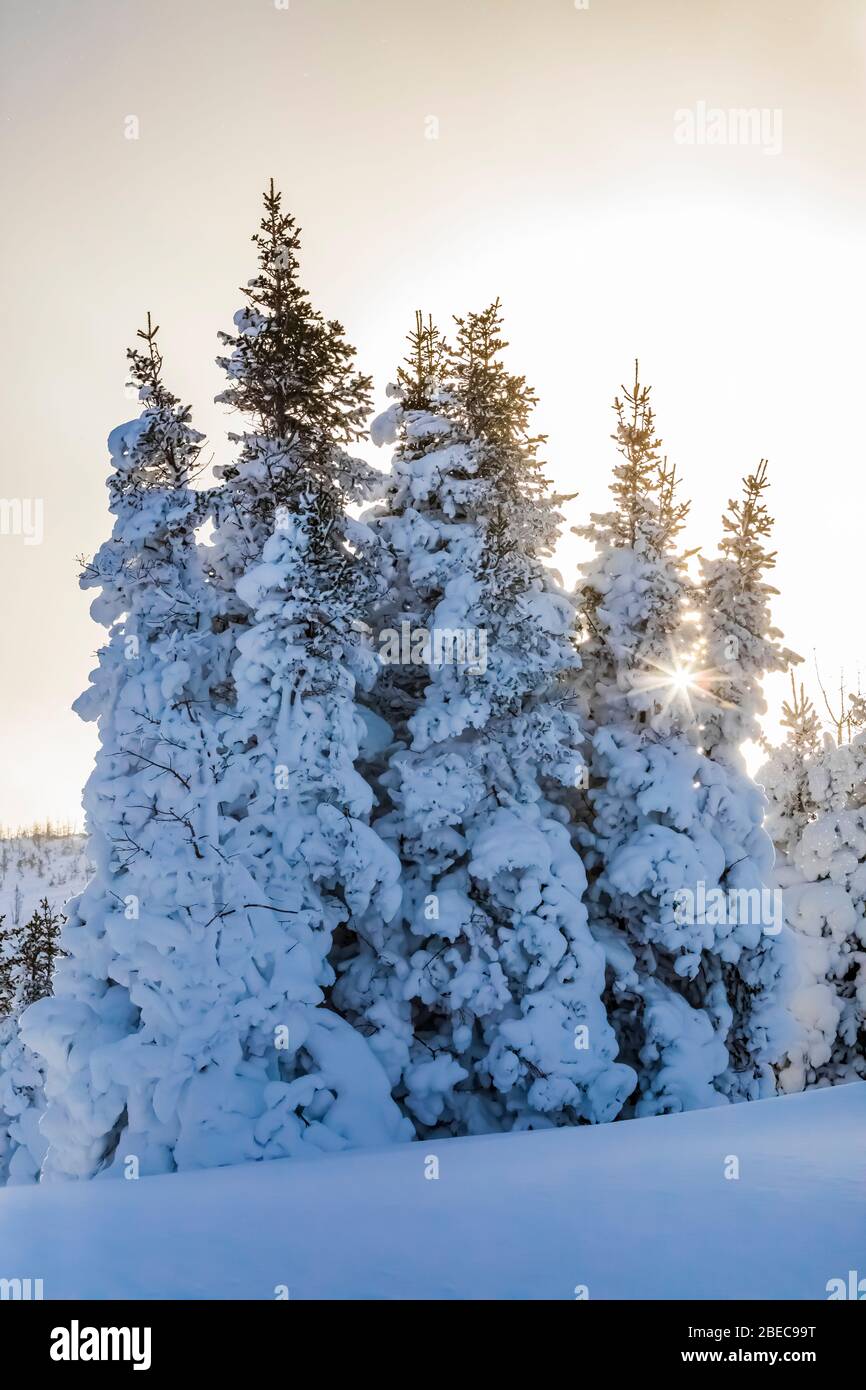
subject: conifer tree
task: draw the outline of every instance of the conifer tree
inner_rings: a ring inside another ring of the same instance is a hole
[[[778,592],[765,577],[775,566],[776,555],[766,547],[773,523],[764,498],[769,485],[766,460],[762,460],[755,472],[743,479],[742,499],[731,500],[722,521],[723,530],[718,559],[700,559],[703,581],[700,593],[703,622],[702,656],[710,698],[701,710],[701,743],[706,752],[743,770],[742,743],[760,738],[760,720],[767,710],[760,683],[767,674],[787,669],[801,658],[780,644],[781,632],[771,624],[770,601]]]
[[[16,960],[13,953],[14,935],[10,928],[6,928],[6,915],[0,915],[0,1020],[5,1019],[12,1011],[16,996],[15,979]]]
[[[271,179],[258,232],[252,238],[258,257],[258,272],[242,290],[246,303],[234,315],[234,333],[219,334],[228,352],[217,359],[229,382],[217,399],[246,417],[252,427],[228,437],[240,447],[236,461],[215,470],[224,483],[212,496],[216,519],[215,553],[217,574],[230,586],[251,565],[260,561],[265,541],[271,536],[284,509],[295,510],[300,495],[315,495],[320,530],[338,518],[345,499],[372,489],[375,472],[345,453],[345,447],[360,438],[370,409],[370,379],[354,367],[354,352],[338,322],[326,320],[313,306],[299,279],[300,230],[292,216],[282,210],[282,198]]]
[[[568,705],[567,678],[576,664],[573,609],[545,566],[562,520],[544,477],[528,422],[536,399],[524,379],[506,371],[499,302],[456,321],[456,344],[448,350],[432,325],[417,318],[407,361],[390,393],[397,398],[373,436],[398,443],[386,498],[369,521],[389,556],[390,620],[412,618],[412,647],[389,663],[406,662],[384,689],[397,740],[382,781],[389,801],[375,828],[399,850],[403,868],[403,905],[390,924],[371,912],[352,922],[357,948],[342,959],[334,1000],[356,1023],[385,1062],[396,1093],[422,1132],[478,1132],[613,1118],[633,1084],[632,1072],[614,1063],[615,1045],[601,1005],[602,958],[586,927],[583,868],[569,841],[562,810],[548,793],[579,776],[581,731]]]
[[[591,928],[607,955],[607,1007],[621,1045],[620,1056],[639,1076],[629,1110],[641,1115],[718,1103],[733,1094],[767,1094],[773,1089],[771,1024],[781,1028],[780,1013],[764,1015],[764,1045],[757,1056],[743,1058],[725,970],[758,945],[764,924],[726,910],[690,911],[703,894],[758,893],[769,882],[773,849],[761,828],[763,802],[758,789],[703,752],[698,714],[703,693],[696,677],[701,641],[695,617],[699,599],[676,541],[689,509],[676,496],[676,475],[662,454],[648,387],[641,385],[636,365],[634,382],[614,403],[616,427],[613,437],[620,455],[612,481],[613,511],[595,516],[578,533],[593,542],[597,554],[585,564],[581,599],[587,633],[578,685],[592,739],[589,787],[577,807],[577,834],[589,868]]]
[[[682,720],[689,709],[683,684],[697,638],[697,627],[685,617],[692,592],[684,557],[674,548],[690,507],[677,498],[677,474],[662,456],[649,387],[640,384],[636,362],[634,384],[613,401],[617,427],[612,437],[622,460],[614,468],[610,488],[614,510],[593,516],[589,524],[574,531],[594,544],[598,556],[584,566],[585,581],[581,590],[582,617],[586,636],[582,649],[585,671],[580,687],[590,692],[591,716],[597,724],[623,720],[649,725],[662,733]]]
[[[47,898],[43,897],[33,914],[20,933],[17,961],[20,978],[20,1004],[25,1007],[51,995],[56,960],[61,953],[59,943],[61,931],[59,914],[54,911]]]
[[[81,587],[98,591],[90,613],[109,630],[88,689],[74,705],[81,718],[98,720],[100,746],[84,798],[95,875],[81,895],[69,903],[54,997],[35,1002],[21,1017],[22,1036],[45,1059],[48,1106],[42,1128],[49,1141],[46,1172],[83,1177],[105,1168],[122,1171],[124,1155],[134,1157],[144,1173],[182,1166],[185,1144],[197,1160],[203,1093],[225,1056],[220,1034],[232,1004],[224,985],[230,952],[214,924],[230,893],[223,880],[231,875],[219,850],[219,803],[215,788],[222,774],[209,693],[211,617],[196,532],[205,514],[205,498],[192,487],[203,438],[191,425],[189,412],[165,385],[156,327],[149,318],[127,360],[143,408],[139,418],[115,429],[108,439],[112,468],[108,484],[113,533],[82,571]],[[237,1116],[227,1115],[224,1128],[237,1127]]]
[[[434,560],[441,543],[441,528],[449,519],[435,494],[419,494],[419,475],[423,475],[425,457],[435,460],[454,433],[454,422],[445,414],[449,397],[445,374],[448,347],[433,320],[416,310],[414,326],[407,336],[407,352],[387,390],[393,404],[373,421],[371,437],[377,446],[396,445],[381,499],[365,518],[378,542],[375,556],[381,577],[380,592],[368,615],[371,633],[392,635],[396,655],[412,633],[424,628],[441,590]],[[407,721],[418,705],[429,677],[425,664],[391,659],[391,651],[382,646],[382,660],[374,686],[364,699],[368,709],[388,726],[379,725],[379,735],[387,743],[407,736]],[[435,508],[434,525],[428,515]]]
[[[46,997],[51,991],[54,960],[58,952],[59,919],[45,898],[26,924],[4,932],[4,918],[0,918],[0,1185],[32,1184],[37,1180],[47,1145],[38,1127],[44,1111],[44,1068],[35,1053],[25,1045],[20,1033],[19,1018],[22,1007],[38,998]]]
[[[767,547],[773,524],[765,499],[769,483],[765,459],[744,479],[741,499],[731,500],[723,517],[718,559],[700,558],[702,582],[698,592],[702,639],[697,662],[703,668],[695,678],[705,695],[699,702],[701,745],[706,754],[728,767],[731,786],[749,798],[754,795],[742,752],[744,742],[761,740],[760,718],[767,712],[761,684],[766,674],[787,669],[801,658],[780,644],[781,632],[772,625],[770,604],[777,591],[766,579],[777,558]],[[726,1083],[733,1097],[753,1095],[755,1074],[761,1072],[760,1060],[780,1046],[777,1006],[791,984],[790,959],[792,946],[786,929],[775,938],[762,931],[754,945],[745,946],[736,962],[723,961],[720,971],[733,1019],[726,1044],[734,1062]]]
[[[246,417],[250,428],[230,436],[240,448],[236,462],[221,470],[222,484],[211,497],[216,526],[214,572],[233,639],[229,669],[231,707],[221,725],[237,796],[226,822],[224,853],[248,875],[256,910],[247,949],[254,959],[267,961],[266,990],[257,982],[248,1003],[252,1039],[242,1039],[244,1049],[262,1055],[270,1082],[256,1132],[267,1157],[350,1144],[375,1144],[412,1135],[390,1098],[387,1077],[365,1039],[326,1004],[334,977],[330,956],[334,931],[352,914],[372,907],[389,918],[400,903],[399,862],[369,826],[374,793],[357,768],[363,727],[357,693],[375,679],[376,662],[364,639],[363,620],[380,582],[370,556],[372,537],[349,511],[372,492],[377,473],[347,452],[369,410],[369,380],[357,372],[341,326],[314,311],[298,279],[299,232],[271,184],[256,244],[260,268],[245,292],[247,303],[235,316],[236,334],[222,336],[231,353],[220,359],[230,383],[220,398]]]
[[[8,1085],[7,1077],[9,1072],[9,1043],[17,1039],[17,1027],[12,1015],[16,998],[15,977],[16,960],[12,952],[12,933],[5,927],[6,917],[0,915],[0,1186],[7,1181],[10,1161],[18,1146],[13,1140],[10,1133],[12,1118],[4,1101],[3,1093]]]
[[[791,699],[782,703],[781,727],[786,730],[785,740],[776,748],[765,744],[771,759],[764,766],[759,778],[770,796],[767,818],[767,830],[778,850],[790,853],[806,825],[817,816],[818,805],[810,786],[810,769],[815,765],[822,743],[820,720],[813,702],[806,693],[802,682],[798,685],[791,671]]]
[[[44,1067],[39,1058],[24,1042],[20,1032],[18,1013],[14,1012],[0,1019],[0,1185],[31,1185],[37,1182],[48,1142],[40,1131],[40,1122],[44,1112]]]
[[[768,826],[777,850],[776,879],[784,895],[785,916],[794,939],[794,986],[789,1003],[795,1028],[780,1060],[780,1085],[786,1092],[866,1078],[866,837],[866,733],[838,745],[830,735],[820,736],[820,724],[813,704],[791,675],[792,698],[783,705],[784,742],[773,750],[758,776],[769,798]]]

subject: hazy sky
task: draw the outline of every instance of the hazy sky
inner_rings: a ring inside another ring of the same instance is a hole
[[[859,625],[863,528],[864,235],[866,231],[866,0],[591,0],[585,9],[567,0],[142,0],[0,0],[5,398],[0,500],[43,500],[44,543],[1,533],[0,822],[47,815],[76,817],[96,735],[70,712],[101,638],[77,585],[76,554],[91,553],[107,533],[105,436],[136,410],[124,393],[124,350],[149,307],[161,325],[168,381],[192,406],[217,460],[226,456],[227,411],[217,406],[216,329],[228,326],[253,263],[250,243],[264,183],[273,175],[304,230],[303,274],[317,306],[343,321],[382,403],[416,305],[445,319],[502,295],[513,364],[537,386],[551,474],[561,488],[579,492],[570,523],[604,505],[613,452],[609,402],[639,354],[668,451],[694,500],[689,541],[713,551],[721,510],[743,472],[768,456],[779,551],[777,616],[790,644],[808,658],[816,645],[827,676],[866,661]],[[725,113],[742,107],[764,112],[750,144]],[[575,549],[564,547],[566,577],[573,578]]]

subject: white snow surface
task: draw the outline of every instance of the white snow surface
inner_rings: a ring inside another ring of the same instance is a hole
[[[37,1187],[0,1189],[0,1276],[43,1278],[45,1298],[271,1299],[286,1285],[290,1299],[574,1299],[576,1286],[586,1285],[589,1298],[827,1299],[827,1281],[866,1267],[866,1084],[854,1083],[781,1098],[605,1125],[397,1145],[387,1148],[125,1180],[47,1183]],[[439,1179],[424,1177],[431,1154],[439,1160]],[[732,1155],[739,1159],[739,1179],[724,1177]]]

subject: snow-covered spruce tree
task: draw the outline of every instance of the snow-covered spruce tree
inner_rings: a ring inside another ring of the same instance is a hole
[[[792,698],[783,705],[784,742],[774,750],[758,775],[769,797],[768,825],[777,848],[777,880],[784,894],[785,916],[795,939],[795,984],[790,1006],[799,1031],[787,1048],[780,1069],[780,1086],[787,1092],[866,1077],[866,733],[837,745],[829,735],[820,736],[820,725],[813,704],[792,678]]]
[[[245,291],[247,303],[235,316],[235,334],[222,336],[230,352],[220,360],[230,384],[220,397],[249,420],[249,429],[232,437],[240,449],[211,499],[215,521],[213,571],[234,649],[228,693],[232,704],[220,727],[230,764],[223,851],[248,881],[250,913],[244,942],[237,936],[236,970],[248,997],[239,1009],[239,1044],[266,1082],[254,1135],[265,1158],[411,1137],[412,1130],[390,1097],[388,1079],[366,1039],[327,1004],[334,975],[329,958],[335,929],[351,914],[374,910],[388,919],[400,904],[399,861],[369,826],[374,792],[356,768],[364,726],[357,704],[358,688],[372,683],[377,669],[362,624],[380,583],[367,529],[349,516],[349,508],[369,496],[379,475],[347,451],[369,411],[369,379],[357,373],[342,327],[314,311],[298,280],[299,231],[271,183],[256,244],[260,269]]]
[[[634,1084],[634,1074],[615,1062],[616,1045],[601,1004],[604,960],[586,925],[583,866],[570,841],[565,814],[547,792],[579,777],[581,732],[568,703],[567,679],[577,662],[574,608],[544,566],[561,522],[528,427],[535,394],[504,363],[499,302],[457,321],[456,346],[447,352],[433,327],[417,321],[408,359],[392,392],[396,402],[375,427],[376,438],[398,440],[388,494],[369,522],[389,556],[387,594],[378,615],[381,658],[393,671],[380,692],[398,738],[382,782],[388,801],[375,827],[398,850],[404,870],[401,913],[389,923],[373,911],[352,920],[354,941],[342,955],[335,1002],[371,1039],[408,1114],[422,1133],[473,1133],[611,1119]]]
[[[662,457],[648,388],[640,384],[636,365],[634,385],[615,400],[616,428],[613,437],[621,457],[611,484],[614,507],[577,530],[595,545],[596,556],[584,564],[580,598],[586,631],[578,687],[591,736],[590,783],[576,810],[577,834],[590,873],[590,925],[607,956],[607,1007],[620,1043],[620,1056],[639,1076],[627,1113],[643,1115],[720,1103],[730,1094],[770,1094],[775,1081],[768,1056],[744,1061],[733,1053],[738,1038],[723,966],[736,970],[745,950],[756,948],[763,928],[758,913],[730,911],[726,898],[733,889],[760,895],[773,866],[772,844],[762,830],[763,800],[757,787],[702,751],[692,668],[700,650],[695,591],[677,542],[688,508],[676,498],[676,476]],[[741,1066],[749,1076],[733,1079]],[[708,893],[713,907],[702,911]]]
[[[61,952],[59,941],[61,933],[61,916],[53,908],[47,898],[43,897],[19,936],[17,963],[20,985],[20,1004],[25,1007],[51,995],[56,961]]]
[[[768,760],[761,769],[758,778],[769,799],[766,827],[778,851],[788,856],[799,841],[804,829],[817,815],[818,807],[810,786],[810,772],[825,741],[822,737],[821,723],[812,701],[806,693],[802,681],[798,686],[792,671],[791,676],[791,701],[783,701],[781,725],[787,732],[784,741],[776,747],[763,743],[769,755]]]
[[[40,1059],[23,1041],[19,1027],[19,1015],[23,1008],[51,994],[54,965],[59,952],[60,917],[44,897],[27,923],[7,932],[0,918],[0,1183],[29,1184],[37,1181],[47,1145],[39,1127],[44,1108],[44,1067]]]
[[[767,543],[774,524],[765,502],[769,483],[765,459],[754,472],[743,479],[742,498],[730,500],[723,518],[718,558],[700,560],[702,581],[697,595],[701,621],[698,686],[704,685],[707,695],[700,703],[700,740],[703,751],[726,766],[732,790],[745,798],[754,799],[754,786],[746,771],[742,745],[761,740],[761,719],[767,708],[760,683],[767,674],[788,669],[802,658],[780,645],[781,632],[772,625],[770,604],[777,591],[766,579],[776,560]],[[753,1096],[763,1060],[779,1058],[790,1034],[779,1006],[793,985],[791,940],[785,928],[774,936],[762,931],[754,946],[745,945],[737,961],[722,961],[720,968],[733,1018],[727,1043],[733,1062],[725,1085],[733,1099]]]
[[[69,903],[53,997],[36,1003],[22,1015],[22,1037],[45,1059],[48,1106],[42,1129],[49,1142],[45,1174],[88,1177],[100,1170],[122,1171],[126,1157],[134,1158],[142,1172],[165,1171],[181,1161],[177,1151],[195,1135],[212,1073],[232,1050],[221,983],[228,968],[215,924],[224,898],[216,786],[220,771],[209,693],[211,619],[196,533],[203,516],[204,497],[190,486],[203,438],[190,424],[190,413],[164,385],[157,333],[149,318],[137,347],[128,352],[131,377],[143,406],[140,417],[113,430],[108,442],[112,468],[108,483],[113,532],[82,572],[81,587],[99,590],[90,613],[109,630],[88,689],[74,705],[81,718],[98,721],[100,745],[83,800],[95,874],[82,894]]]
[[[702,581],[699,593],[702,622],[701,658],[706,665],[706,683],[711,697],[701,708],[701,744],[706,753],[744,771],[742,744],[761,739],[761,718],[768,711],[760,683],[771,672],[784,671],[802,658],[780,645],[781,632],[772,625],[770,603],[778,592],[765,578],[775,565],[776,554],[766,546],[773,524],[764,498],[769,485],[766,460],[762,460],[755,472],[743,479],[742,498],[730,500],[722,521],[723,532],[717,558],[700,558]]]
[[[432,502],[439,503],[434,518],[429,518],[431,496],[425,461],[429,455],[434,471],[440,467],[442,450],[453,444],[458,452],[465,448],[447,411],[450,398],[446,374],[448,347],[432,319],[416,311],[414,327],[407,336],[408,351],[386,393],[394,403],[373,421],[370,433],[375,446],[396,445],[378,504],[364,516],[378,542],[376,556],[383,583],[369,616],[371,633],[393,633],[373,687],[364,697],[366,709],[386,722],[387,728],[373,725],[379,741],[409,738],[407,722],[418,706],[430,677],[426,663],[394,659],[408,642],[411,651],[411,634],[425,628],[442,592],[435,562],[443,541],[443,527],[456,518],[445,515],[451,499],[432,495]]]
[[[16,937],[11,926],[7,924],[6,915],[0,915],[0,1018],[7,1018],[15,1006],[16,992],[15,976],[16,972],[15,941]]]
[[[40,1132],[40,1122],[45,1109],[44,1092],[44,1067],[41,1060],[22,1040],[17,1011],[0,1018],[0,1185],[32,1184],[38,1180],[48,1141]]]
[[[26,1180],[34,1181],[41,1162],[41,1153],[32,1161],[26,1143],[22,1146],[21,1118],[34,1110],[37,1123],[41,1111],[40,1100],[43,1078],[36,1066],[37,1060],[21,1042],[17,1018],[17,956],[18,932],[0,915],[0,1186],[15,1179],[15,1171],[23,1162],[27,1170]]]

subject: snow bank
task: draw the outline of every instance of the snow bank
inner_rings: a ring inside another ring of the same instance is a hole
[[[576,1286],[586,1285],[590,1298],[671,1298],[826,1299],[828,1280],[866,1269],[866,1085],[857,1083],[783,1098],[601,1126],[418,1143],[385,1149],[113,1182],[67,1183],[0,1190],[0,1276],[43,1278],[46,1298],[274,1298],[279,1285],[294,1299],[328,1298],[574,1299]],[[740,1178],[725,1178],[736,1157]]]

